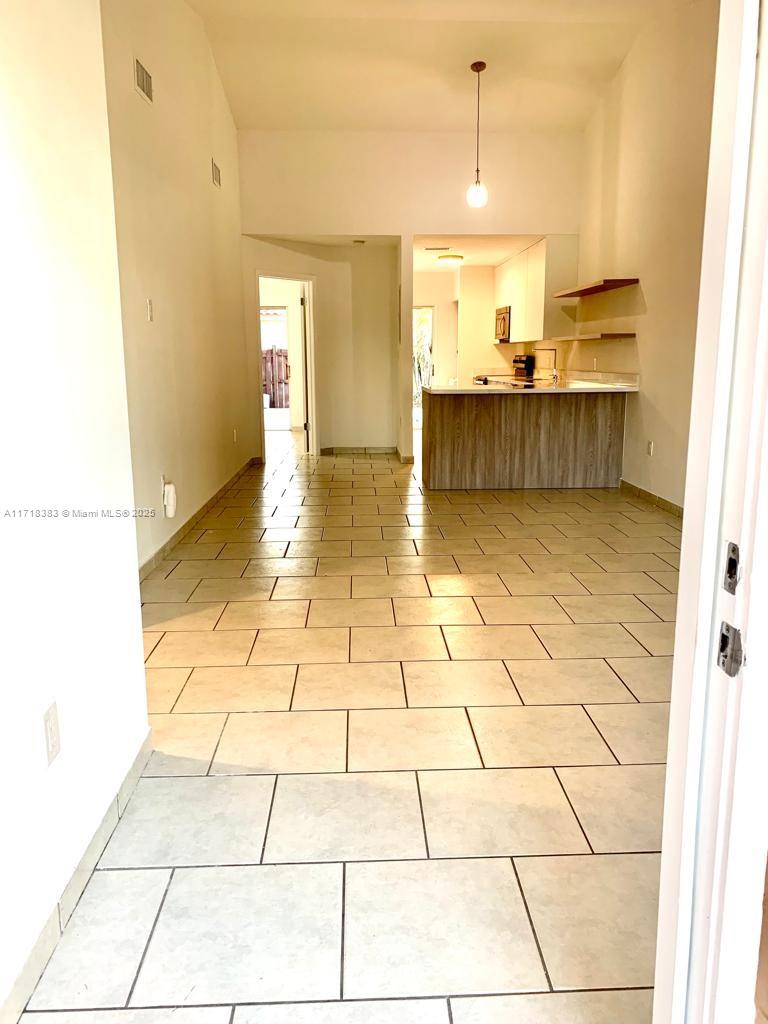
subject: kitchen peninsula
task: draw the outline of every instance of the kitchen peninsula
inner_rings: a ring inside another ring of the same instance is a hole
[[[488,378],[489,383],[423,388],[423,422],[422,451],[424,484],[431,489],[555,488],[616,487],[621,480],[626,394],[640,390],[633,375],[563,374],[522,385]]]

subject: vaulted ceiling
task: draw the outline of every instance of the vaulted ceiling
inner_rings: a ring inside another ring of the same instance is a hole
[[[424,131],[461,131],[474,129],[475,79],[468,65],[481,58],[489,64],[482,78],[482,123],[484,130],[582,128],[606,84],[617,71],[642,24],[679,0],[279,0],[188,0],[203,18],[237,126],[241,128]]]

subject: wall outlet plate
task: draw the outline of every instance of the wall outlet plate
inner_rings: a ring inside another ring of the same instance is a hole
[[[47,710],[44,715],[44,720],[47,760],[50,766],[60,752],[61,747],[57,706],[54,702]]]
[[[647,455],[651,458],[654,454],[654,442],[650,440],[647,443]]]

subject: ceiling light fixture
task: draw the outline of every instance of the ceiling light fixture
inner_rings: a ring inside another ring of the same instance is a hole
[[[438,260],[445,263],[458,264],[462,262],[464,258],[461,254],[446,253],[438,256]]]
[[[476,61],[471,64],[471,69],[477,76],[477,106],[476,129],[476,172],[475,181],[467,188],[466,199],[469,206],[475,208],[485,207],[488,201],[488,189],[480,180],[479,158],[480,118],[480,74],[487,66],[485,61]]]

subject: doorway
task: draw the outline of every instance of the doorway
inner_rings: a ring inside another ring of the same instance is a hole
[[[412,384],[413,404],[413,413],[412,417],[414,440],[413,452],[420,452],[423,410],[422,395],[422,388],[431,384],[433,375],[433,351],[435,319],[433,306],[414,306],[413,311],[413,380]]]
[[[260,379],[265,448],[265,456],[269,461],[290,452],[301,455],[308,451],[307,418],[308,397],[307,388],[307,283],[299,280],[259,276]]]

